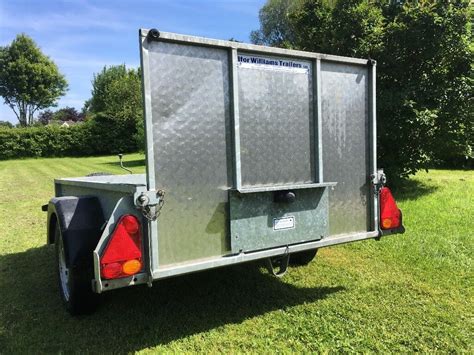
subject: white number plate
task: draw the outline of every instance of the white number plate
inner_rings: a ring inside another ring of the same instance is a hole
[[[287,216],[289,217],[275,218],[273,220],[273,230],[282,230],[295,228],[295,217],[291,216]]]

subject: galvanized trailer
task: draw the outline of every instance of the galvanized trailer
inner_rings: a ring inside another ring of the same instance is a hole
[[[154,30],[139,30],[146,134],[146,174],[95,176],[55,180],[55,197],[48,203],[48,243],[56,243],[60,292],[70,313],[90,312],[97,303],[97,295],[108,290],[144,283],[151,285],[154,280],[259,259],[267,260],[270,271],[280,277],[291,263],[307,264],[319,248],[403,232],[401,214],[385,184],[383,172],[378,170],[376,156],[375,61],[281,49],[160,32]]]

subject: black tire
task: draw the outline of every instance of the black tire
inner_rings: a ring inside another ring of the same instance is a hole
[[[72,315],[90,314],[97,309],[100,300],[99,295],[92,291],[92,281],[93,275],[92,254],[89,261],[83,261],[80,265],[67,267],[65,261],[64,244],[58,222],[55,228],[55,245],[56,255],[57,275],[59,291],[61,299],[67,310]]]
[[[289,264],[293,266],[303,266],[307,265],[316,257],[318,249],[310,249],[312,250],[308,250],[300,252],[290,254],[290,257]]]
[[[86,175],[86,177],[101,176],[109,176],[114,174],[103,172],[95,172],[93,173],[89,173],[91,174]]]

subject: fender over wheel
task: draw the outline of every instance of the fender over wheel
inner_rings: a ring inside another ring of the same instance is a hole
[[[86,260],[76,265],[67,266],[66,259],[64,241],[61,234],[59,223],[57,223],[54,231],[58,284],[61,298],[68,312],[73,315],[88,314],[96,310],[99,304],[100,296],[92,291],[92,282],[93,275],[92,254],[89,261]]]

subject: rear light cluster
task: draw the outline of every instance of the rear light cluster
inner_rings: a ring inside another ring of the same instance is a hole
[[[386,230],[399,228],[401,225],[401,213],[389,188],[383,186],[380,192],[380,225],[381,229]]]
[[[141,271],[143,267],[142,258],[142,239],[140,221],[133,215],[125,215],[120,218],[100,260],[101,277],[105,279],[112,279],[128,277]]]

